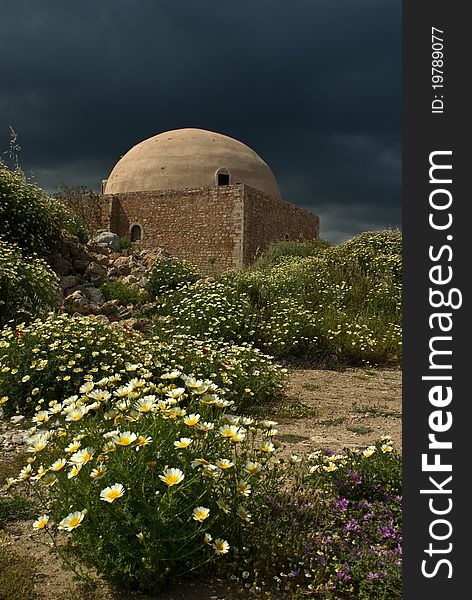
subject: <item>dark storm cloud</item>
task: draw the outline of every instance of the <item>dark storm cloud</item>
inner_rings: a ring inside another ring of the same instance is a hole
[[[50,191],[60,181],[98,188],[100,180],[106,177],[118,158],[137,142],[164,130],[190,126],[219,131],[241,140],[253,148],[273,167],[284,197],[321,215],[321,235],[335,241],[365,230],[400,224],[400,75],[401,3],[397,0],[290,0],[185,0],[83,0],[79,2],[48,1],[1,1],[0,38],[4,56],[0,66],[0,148],[8,146],[8,128],[11,124],[19,134],[22,166]]]

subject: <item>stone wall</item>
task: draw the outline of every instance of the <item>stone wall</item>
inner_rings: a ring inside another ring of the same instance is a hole
[[[132,226],[137,225],[141,226],[142,236],[141,245],[146,248],[161,248],[174,256],[191,261],[204,273],[211,274],[234,268],[240,268],[252,262],[257,255],[271,244],[288,239],[295,240],[316,238],[319,234],[319,218],[308,211],[243,184],[236,184],[227,186],[204,188],[123,193],[111,196],[103,196],[108,216],[107,228],[121,237],[129,236]]]
[[[249,265],[257,255],[267,248],[270,244],[286,240],[307,240],[319,237],[319,217],[308,211],[285,201],[273,197],[265,193],[245,185],[244,203],[244,236],[243,265]]]
[[[221,272],[233,268],[241,268],[243,260],[243,246],[242,242],[244,185],[239,184],[230,186],[179,190],[166,190],[150,192],[132,192],[103,197],[109,199],[110,206],[109,229],[121,237],[129,235],[132,225],[140,225],[143,235],[141,243],[143,247],[160,247],[175,257],[190,260],[205,273]]]

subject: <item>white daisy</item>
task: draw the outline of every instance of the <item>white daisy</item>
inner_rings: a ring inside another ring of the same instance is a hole
[[[122,497],[125,493],[125,489],[123,485],[119,483],[116,483],[111,486],[104,488],[100,493],[100,499],[107,502],[111,503],[118,498]]]
[[[210,509],[200,506],[198,507],[197,507],[193,510],[192,517],[195,521],[202,522],[209,517],[210,511]]]
[[[76,511],[71,513],[60,522],[58,526],[59,529],[64,530],[71,531],[80,525],[85,515],[85,511]]]

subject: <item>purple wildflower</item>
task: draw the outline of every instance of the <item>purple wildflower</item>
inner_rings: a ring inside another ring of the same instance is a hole
[[[349,500],[346,498],[341,496],[338,499],[334,504],[334,508],[339,510],[346,511],[349,505]]]
[[[344,531],[351,531],[356,532],[356,533],[361,531],[361,527],[356,519],[352,519],[348,521],[344,527]]]

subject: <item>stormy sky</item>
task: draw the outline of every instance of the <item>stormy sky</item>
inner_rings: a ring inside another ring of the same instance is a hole
[[[8,150],[10,125],[16,131],[21,148],[19,161],[24,171],[50,193],[61,182],[98,188],[121,155],[141,140],[170,129],[196,127],[224,133],[248,144],[272,167],[284,198],[321,215],[321,237],[338,242],[362,231],[400,225],[401,144],[401,0],[177,0],[0,0],[0,153]]]

